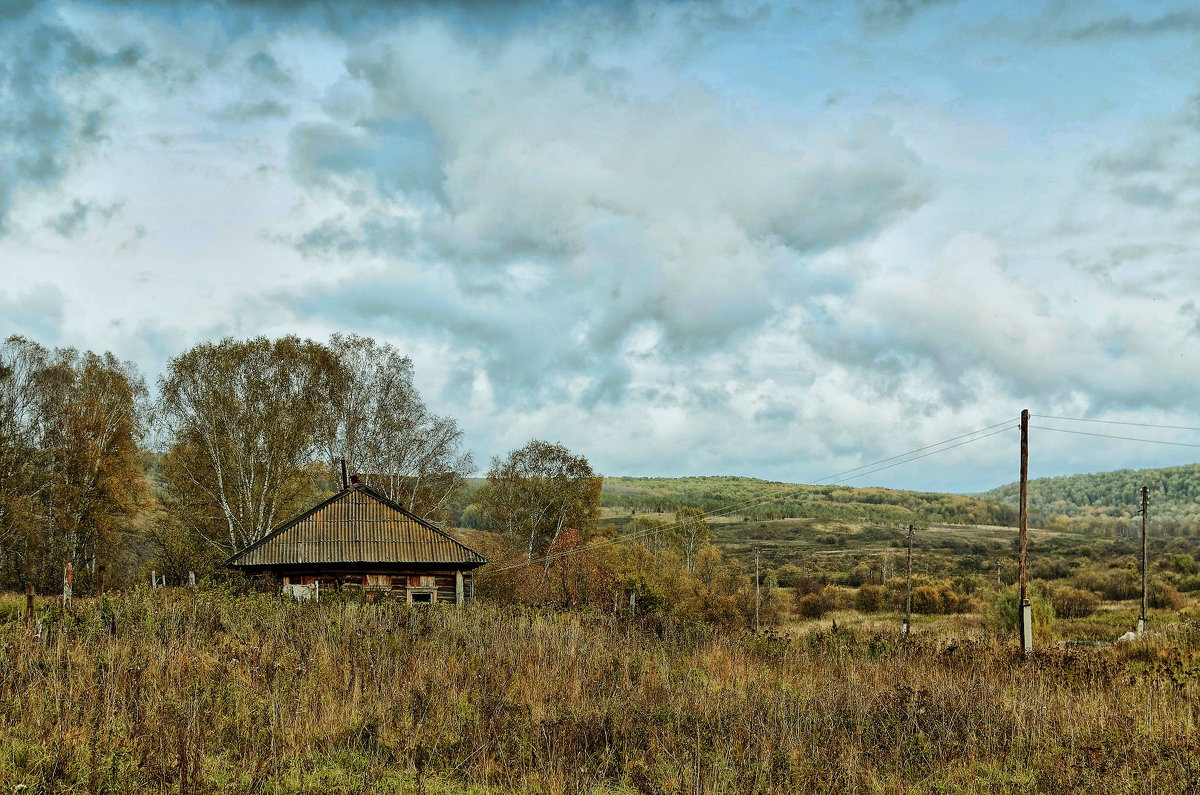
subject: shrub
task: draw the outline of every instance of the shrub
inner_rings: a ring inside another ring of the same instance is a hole
[[[1183,604],[1183,599],[1176,588],[1160,580],[1153,580],[1148,584],[1147,595],[1148,604],[1151,608],[1178,610]]]
[[[1004,633],[1015,633],[1019,627],[1020,609],[1019,588],[1012,586],[996,593],[992,600],[985,606],[984,619],[985,627],[995,632]],[[1054,606],[1045,598],[1038,587],[1032,585],[1029,590],[1032,611],[1033,633],[1038,640],[1048,640],[1052,637],[1055,618]]]
[[[873,613],[878,612],[883,609],[884,603],[884,591],[880,586],[874,585],[863,585],[858,591],[855,597],[855,609],[862,613]]]
[[[1183,553],[1170,556],[1169,561],[1169,565],[1181,574],[1193,574],[1196,570],[1196,564],[1192,555]]]
[[[827,609],[834,610],[853,609],[855,604],[856,589],[835,585],[829,585],[824,588],[820,594],[826,601]]]
[[[1067,586],[1063,586],[1053,591],[1051,599],[1056,615],[1065,618],[1082,618],[1093,614],[1101,601],[1092,591]]]
[[[912,592],[912,608],[914,612],[921,614],[937,614],[945,612],[944,603],[940,589],[930,585],[923,585],[914,588]]]
[[[780,586],[789,588],[794,586],[799,579],[805,576],[804,571],[794,564],[785,564],[774,571],[777,581]]]
[[[810,593],[799,596],[796,600],[796,612],[801,616],[808,619],[819,619],[827,613],[829,608],[826,600],[823,595]]]

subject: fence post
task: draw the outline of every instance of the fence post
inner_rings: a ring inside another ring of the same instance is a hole
[[[26,589],[26,612],[27,622],[32,624],[34,617],[35,593],[33,583],[28,583]]]

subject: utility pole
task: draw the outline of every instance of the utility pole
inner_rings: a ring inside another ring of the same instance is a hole
[[[912,573],[912,550],[913,524],[908,525],[907,542],[907,566],[906,587],[905,616],[902,635],[907,638],[909,634],[911,621]]]
[[[1026,656],[1031,653],[1033,641],[1031,604],[1028,595],[1028,515],[1027,502],[1028,480],[1028,446],[1029,412],[1027,408],[1021,412],[1020,473],[1019,500],[1019,554],[1020,624],[1022,651]]]
[[[756,572],[755,587],[755,626],[756,634],[759,630],[760,598],[760,566],[759,547],[755,546],[755,568]]]
[[[1143,486],[1141,490],[1141,529],[1142,549],[1141,570],[1142,580],[1141,609],[1137,632],[1139,636],[1145,632],[1147,624],[1147,587],[1148,565],[1147,536],[1148,514],[1148,487]]]

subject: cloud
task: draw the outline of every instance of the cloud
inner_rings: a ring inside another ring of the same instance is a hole
[[[955,4],[958,0],[855,0],[865,27],[876,32],[887,31],[894,31],[904,26],[923,13],[938,7]]]
[[[273,118],[286,118],[289,114],[289,107],[275,100],[267,99],[254,102],[237,102],[226,106],[213,113],[212,117],[219,121],[237,123],[251,123]]]
[[[123,203],[117,202],[106,205],[91,201],[82,201],[78,199],[73,199],[70,208],[48,220],[45,224],[64,238],[74,238],[86,232],[93,221],[97,221],[106,225],[112,218],[120,213],[123,207]]]
[[[64,319],[65,296],[57,286],[46,284],[39,284],[22,293],[13,293],[11,298],[4,292],[0,292],[0,316],[5,319],[5,335],[14,334],[25,335],[42,343],[52,345],[57,343],[61,337]]]
[[[441,300],[458,302],[443,320],[476,312],[480,302],[496,300],[509,312],[498,325],[523,325],[517,307],[546,325],[516,337],[534,344],[492,348],[497,368],[590,369],[602,360],[617,369],[596,377],[588,394],[612,398],[620,393],[619,353],[626,338],[645,323],[659,329],[661,349],[681,355],[734,343],[785,303],[808,300],[804,260],[830,248],[868,240],[918,208],[935,192],[927,171],[886,119],[866,114],[843,124],[815,118],[783,123],[764,114],[747,119],[701,85],[685,80],[649,96],[631,75],[599,64],[573,35],[516,35],[494,49],[471,46],[442,24],[427,24],[379,38],[351,55],[346,64],[351,79],[331,87],[324,103],[329,119],[296,126],[289,139],[289,166],[299,182],[341,197],[347,209],[299,237],[296,244],[310,257],[362,253],[446,270]],[[561,329],[570,345],[546,344],[545,328]]]
[[[107,69],[123,69],[137,64],[142,57],[141,49],[131,45],[106,53],[86,43],[67,27],[28,11],[19,21],[0,28],[0,95],[5,99],[0,105],[0,235],[9,230],[14,202],[19,191],[27,187],[44,188],[59,183],[83,150],[103,139],[105,120],[105,99],[95,96],[73,101],[63,97],[60,87],[67,78]]]
[[[1136,18],[1129,15],[1122,15],[1099,20],[1063,31],[1061,35],[1064,39],[1076,42],[1098,42],[1122,39],[1137,39],[1179,34],[1192,34],[1200,32],[1200,14],[1192,11],[1173,11],[1155,17],[1145,18]]]

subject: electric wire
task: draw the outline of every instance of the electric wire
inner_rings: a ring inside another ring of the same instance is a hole
[[[804,493],[806,489],[814,485],[834,485],[918,460],[1002,433],[1016,426],[1009,425],[1013,420],[1006,420],[1001,422],[909,451],[819,479],[790,494],[774,494],[746,501],[704,513],[699,518],[707,519],[726,515],[773,500],[781,500]],[[638,532],[596,542],[585,546],[546,555],[493,570],[494,574],[521,568],[542,565],[576,554],[592,551],[614,544],[632,541],[649,535],[656,534],[682,526],[688,520],[684,519]],[[896,462],[867,472],[860,472],[832,483],[821,483],[837,477],[888,462]],[[941,448],[915,457],[907,457],[936,447]],[[959,442],[944,448],[948,442]],[[975,436],[986,431],[992,431],[982,436]]]
[[[1029,426],[1036,429],[1062,433],[1120,440],[1137,442],[1195,448],[1200,448],[1200,444],[1195,443],[1177,442],[1161,440],[1157,440],[1097,433],[1078,431],[1060,428],[1055,428],[1044,426],[1033,426]]]
[[[1200,427],[1167,425],[1138,422],[1093,419],[1047,415],[1030,415],[1033,417],[1056,420],[1082,422],[1104,424],[1177,430],[1194,431],[1200,432]]]

